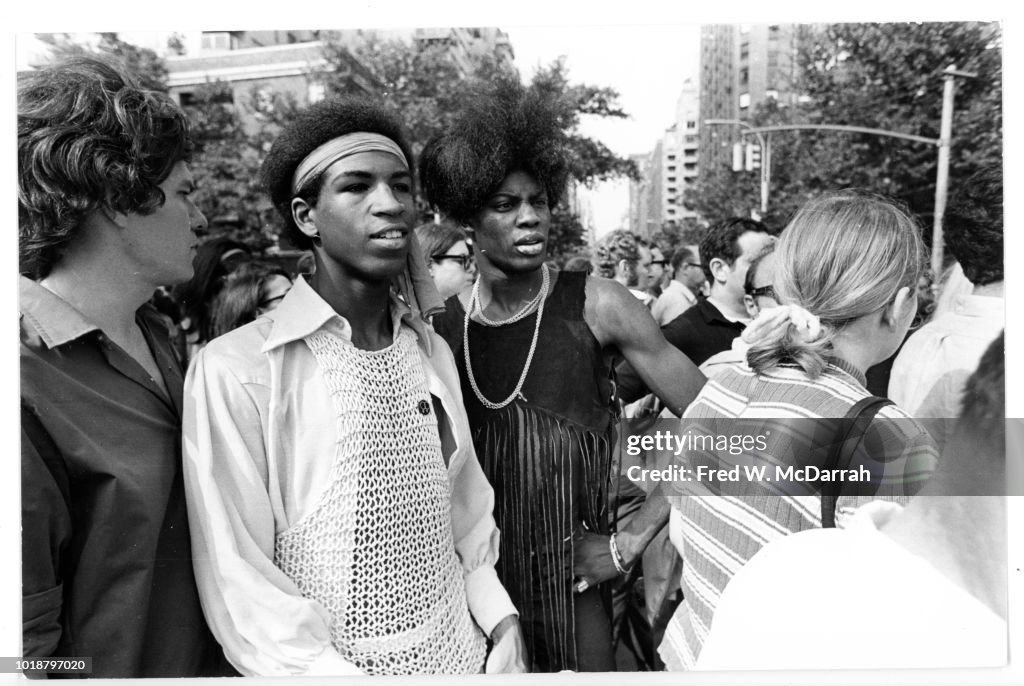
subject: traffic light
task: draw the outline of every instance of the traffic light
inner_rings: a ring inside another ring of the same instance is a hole
[[[745,162],[744,167],[746,171],[752,171],[755,169],[759,169],[761,165],[761,149],[760,145],[754,144],[747,144],[745,147]]]
[[[743,171],[744,165],[744,150],[743,143],[737,141],[733,146],[732,167],[732,171],[736,172]]]

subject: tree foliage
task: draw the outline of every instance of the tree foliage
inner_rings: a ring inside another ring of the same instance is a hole
[[[666,257],[679,248],[698,244],[706,231],[706,227],[700,224],[695,218],[686,217],[681,220],[669,220],[663,223],[662,227],[650,237],[651,242],[662,251]]]
[[[298,108],[294,98],[253,87],[239,99],[226,82],[214,82],[200,86],[184,109],[191,122],[195,147],[192,166],[197,185],[195,200],[210,221],[209,236],[227,235],[246,244],[256,253],[274,244],[279,228],[273,209],[260,182],[260,164],[276,133]],[[252,122],[247,126],[242,123],[246,120]]]
[[[417,155],[431,138],[449,128],[463,102],[509,69],[496,53],[476,53],[465,75],[452,58],[448,47],[444,43],[407,41],[370,36],[355,46],[342,35],[333,35],[325,40],[325,55],[329,63],[341,66],[353,55],[368,68],[381,85],[381,97],[386,106],[398,115],[408,130],[413,151]],[[601,181],[625,175],[637,177],[634,162],[617,156],[602,143],[579,133],[581,117],[591,116],[623,118],[627,116],[618,103],[618,93],[610,88],[570,82],[564,57],[535,72],[527,87],[543,92],[557,103],[571,153],[571,176],[577,182],[590,186]],[[560,259],[586,245],[583,228],[570,207],[563,206],[554,209],[549,254]],[[343,94],[347,86],[345,69],[327,70],[322,77],[328,94]],[[424,198],[418,198],[422,221],[428,221],[433,215]]]
[[[470,72],[463,76],[447,45],[439,42],[413,41],[371,35],[364,37],[361,43],[352,44],[341,34],[329,34],[324,41],[324,54],[330,64],[342,66],[353,56],[374,75],[382,88],[375,96],[402,120],[409,134],[414,155],[418,155],[427,141],[447,128],[458,109],[461,101],[474,87],[487,82],[506,69],[496,54],[476,54],[470,65]],[[326,70],[320,77],[329,95],[344,94],[347,88],[347,68]]]
[[[58,59],[85,54],[99,55],[110,59],[137,77],[143,86],[152,90],[167,91],[167,82],[168,72],[162,59],[152,50],[134,45],[121,40],[117,33],[99,33],[99,41],[93,45],[84,45],[76,41],[67,33],[45,34],[37,34],[38,38],[52,46],[53,58]]]
[[[944,69],[949,65],[978,74],[976,79],[957,79],[950,167],[950,186],[983,166],[1002,164],[1002,67],[1000,30],[994,23],[951,23],[839,24],[800,27],[798,42],[799,74],[793,86],[803,102],[786,108],[771,102],[761,104],[746,121],[755,126],[778,124],[843,124],[883,129],[937,139],[940,132]],[[936,146],[887,137],[828,131],[798,131],[771,134],[771,189],[767,222],[781,226],[805,200],[824,191],[850,187],[866,188],[904,201],[926,226],[932,221],[937,167]],[[725,165],[718,169],[702,169],[697,185],[685,200],[709,220],[731,214],[747,214],[759,205],[758,172],[733,172]]]
[[[573,179],[587,186],[592,186],[599,182],[624,177],[636,179],[639,175],[635,161],[617,156],[601,142],[579,134],[579,128],[583,115],[623,119],[629,117],[618,103],[618,93],[614,89],[586,84],[570,84],[566,62],[563,56],[546,67],[538,68],[531,79],[529,87],[546,94],[559,105],[561,123],[568,135],[568,142],[571,153],[570,173]]]

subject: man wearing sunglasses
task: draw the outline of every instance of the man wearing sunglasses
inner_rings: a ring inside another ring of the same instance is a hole
[[[774,251],[774,244],[769,244],[762,252],[751,261],[744,282],[743,302],[751,321],[756,320],[761,311],[779,306],[773,284],[775,273],[776,257]],[[757,326],[752,325],[745,328],[743,333],[733,339],[731,347],[712,356],[700,365],[700,369],[708,378],[712,378],[728,365],[745,361],[749,345],[745,339],[745,335],[751,333]]]
[[[673,277],[655,303],[651,313],[662,327],[683,313],[697,302],[697,294],[705,280],[702,266],[693,251],[687,248],[679,248],[673,253],[670,264]]]
[[[445,300],[453,296],[465,294],[462,301],[468,305],[468,295],[476,275],[475,263],[468,237],[464,229],[450,222],[429,223],[418,226],[415,230],[416,237],[428,266],[428,270],[441,297]]]
[[[655,299],[661,295],[666,284],[666,277],[668,261],[660,249],[656,245],[650,244],[648,251],[650,255],[650,259],[647,265],[648,271],[648,278],[646,286],[646,291]]]

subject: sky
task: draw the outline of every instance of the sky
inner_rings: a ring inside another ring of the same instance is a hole
[[[508,33],[521,75],[528,80],[539,65],[547,65],[565,55],[570,81],[614,88],[620,95],[619,105],[631,116],[626,120],[588,116],[581,124],[581,132],[601,141],[620,156],[650,152],[662,134],[675,120],[676,105],[685,78],[697,78],[699,65],[699,23],[624,23],[613,25],[578,25],[571,27],[546,25],[502,27]],[[594,191],[584,191],[591,203],[597,237],[620,226],[628,209],[628,181],[601,183]]]

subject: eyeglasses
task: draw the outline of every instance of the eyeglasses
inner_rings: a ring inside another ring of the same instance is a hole
[[[472,254],[442,254],[432,256],[432,260],[439,262],[446,259],[451,260],[458,261],[463,269],[467,270],[472,266],[474,258]]]
[[[659,265],[663,267],[667,264],[667,260],[662,259],[660,260],[652,260],[649,264],[649,266],[652,266]]]
[[[696,263],[688,262],[683,266],[688,267],[702,268],[702,264]]]
[[[762,297],[768,297],[776,299],[776,295],[772,284],[760,287],[751,289],[746,293],[753,298]]]

